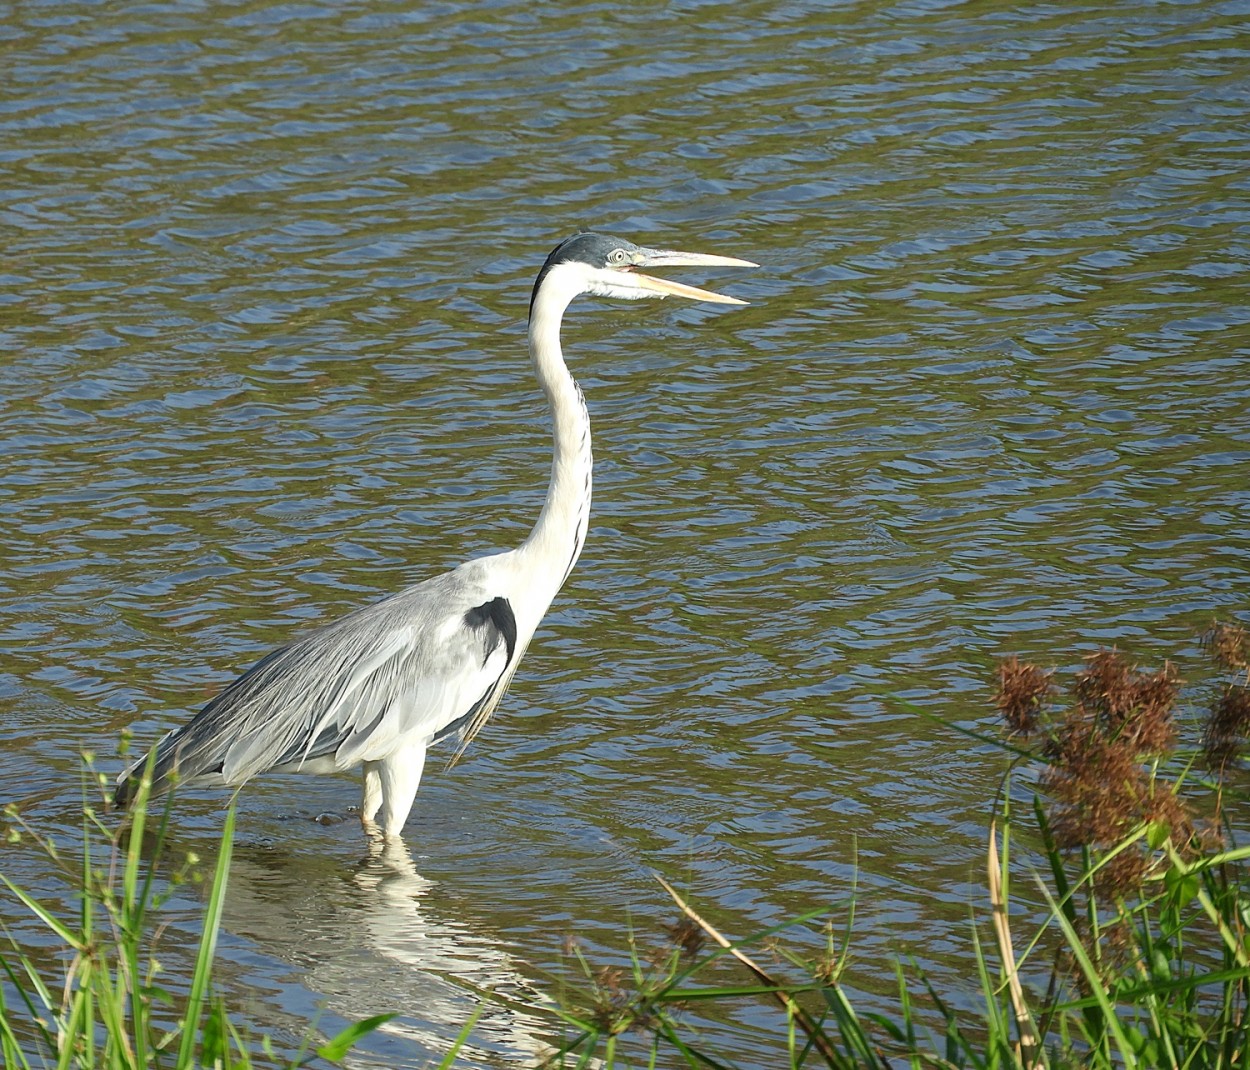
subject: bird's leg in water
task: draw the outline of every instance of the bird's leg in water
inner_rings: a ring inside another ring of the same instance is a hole
[[[362,824],[367,832],[378,831],[374,820],[382,804],[381,762],[370,761],[363,764],[363,790],[360,814]]]
[[[377,764],[379,769],[382,801],[380,820],[383,833],[387,838],[400,836],[406,819],[411,809],[421,779],[428,740],[421,740],[401,747]]]

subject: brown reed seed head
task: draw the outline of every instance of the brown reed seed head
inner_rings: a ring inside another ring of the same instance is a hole
[[[1221,839],[1218,829],[1210,826],[1200,830],[1192,821],[1189,807],[1171,790],[1164,790],[1147,803],[1145,818],[1150,823],[1164,825],[1175,848],[1182,857],[1190,858],[1210,848],[1213,840],[1209,832],[1213,831],[1215,839]],[[1108,859],[1093,877],[1094,889],[1100,896],[1118,898],[1140,892],[1148,874],[1166,863],[1164,856],[1152,852],[1139,842]]]
[[[1084,846],[1107,846],[1114,843],[1140,820],[1143,802],[1148,793],[1147,779],[1135,753],[1119,739],[1110,737],[1082,704],[1069,710],[1059,728],[1044,746],[1043,752],[1049,763],[1042,776],[1042,785],[1055,801],[1051,822],[1057,845],[1065,850]]]
[[[1209,766],[1221,772],[1231,763],[1236,761],[1250,737],[1250,690],[1241,685],[1230,685],[1212,709],[1204,734],[1204,755]]]
[[[1086,659],[1087,667],[1077,674],[1073,690],[1080,704],[1093,713],[1102,726],[1138,755],[1160,755],[1169,751],[1175,746],[1176,730],[1173,713],[1181,681],[1174,667],[1168,662],[1157,673],[1145,673],[1132,668],[1117,650],[1102,650]]]
[[[1128,849],[1109,859],[1094,876],[1094,887],[1100,897],[1115,899],[1129,896],[1141,888],[1150,866],[1149,860],[1140,849]]]
[[[1057,847],[1067,851],[1084,847],[1109,851],[1143,823],[1162,826],[1181,854],[1190,854],[1198,834],[1189,809],[1171,786],[1149,777],[1133,750],[1123,739],[1110,739],[1081,706],[1071,710],[1060,729],[1045,746],[1050,763],[1042,777],[1042,786],[1052,796],[1051,825]],[[1093,881],[1099,894],[1117,897],[1139,890],[1151,864],[1149,853],[1139,844],[1123,850],[1100,868]]]
[[[1000,661],[997,671],[998,687],[994,701],[1005,723],[1013,733],[1028,737],[1038,729],[1039,715],[1046,699],[1053,689],[1051,681],[1051,673],[1031,663],[1021,662],[1017,656],[1013,655]]]
[[[1204,854],[1215,853],[1223,850],[1227,845],[1223,830],[1219,822],[1208,817],[1198,821],[1195,826],[1195,833],[1199,851]]]
[[[1142,816],[1147,823],[1166,828],[1175,847],[1183,854],[1188,854],[1198,834],[1189,805],[1178,795],[1176,787],[1157,779],[1151,782],[1150,793],[1145,801]]]
[[[673,925],[665,927],[675,945],[681,949],[682,956],[686,958],[695,958],[705,944],[705,934],[698,924],[684,915]]]
[[[1250,642],[1244,627],[1223,622],[1214,621],[1209,629],[1203,634],[1201,641],[1204,648],[1217,667],[1231,671],[1235,670],[1250,671]]]
[[[594,978],[594,1000],[590,1012],[590,1018],[601,1031],[612,1034],[620,1030],[622,1016],[629,1008],[630,996],[624,984],[624,975],[621,970],[613,967],[603,967]]]

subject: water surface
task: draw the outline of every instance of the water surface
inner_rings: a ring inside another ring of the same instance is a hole
[[[327,1033],[354,1017],[394,1008],[402,1015],[362,1049],[359,1065],[420,1066],[439,1054],[477,1003],[463,983],[545,995],[570,930],[607,961],[631,925],[650,939],[674,914],[651,872],[668,874],[729,931],[744,932],[859,891],[853,984],[886,1007],[889,955],[904,950],[949,989],[967,991],[968,912],[983,909],[980,852],[1000,762],[914,712],[986,725],[990,669],[1008,651],[1065,667],[1112,643],[1148,663],[1190,657],[1212,615],[1244,619],[1250,584],[1247,131],[1250,8],[1245,2],[1068,5],[717,3],[547,5],[350,3],[21,4],[0,28],[0,342],[0,792],[49,830],[73,825],[81,746],[108,758],[123,727],[144,743],[183,719],[262,653],[304,629],[471,556],[515,545],[538,513],[550,459],[547,421],[524,354],[524,316],[532,277],[549,247],[579,227],[760,261],[761,271],[688,277],[751,300],[748,309],[582,301],[568,317],[565,351],[589,398],[598,460],[592,530],[580,564],[535,640],[502,711],[453,771],[430,770],[409,826],[410,857],[370,857],[357,827],[313,822],[357,801],[349,779],[262,780],[245,792],[222,954],[225,992],[254,1028],[297,1039],[319,1006]],[[546,1035],[537,1019],[497,1008],[482,1020],[468,1064],[530,1057]],[[205,792],[179,805],[178,847],[212,857],[221,798]],[[707,1025],[717,1046],[765,1066],[763,1011]],[[32,852],[4,847],[6,875],[58,895]],[[190,942],[197,906],[188,892],[170,911]]]

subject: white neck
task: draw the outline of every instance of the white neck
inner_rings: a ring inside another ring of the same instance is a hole
[[[548,604],[568,576],[580,554],[587,530],[591,498],[592,463],[590,422],[582,392],[565,365],[560,342],[560,327],[563,314],[571,300],[584,290],[583,278],[559,265],[547,273],[532,305],[529,324],[529,345],[535,373],[549,405],[553,423],[554,452],[548,493],[536,524],[515,555],[526,563],[528,575],[541,576]]]

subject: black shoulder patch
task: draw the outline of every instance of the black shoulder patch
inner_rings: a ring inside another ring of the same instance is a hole
[[[471,609],[465,615],[465,623],[471,628],[478,629],[488,624],[492,625],[503,639],[506,647],[507,663],[512,663],[517,637],[517,629],[514,613],[507,598],[498,597],[493,600]]]

